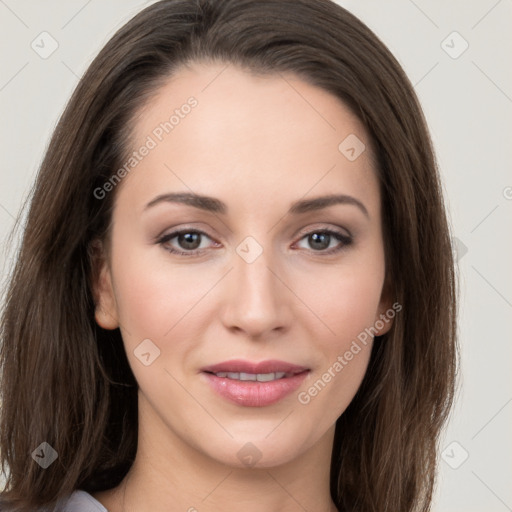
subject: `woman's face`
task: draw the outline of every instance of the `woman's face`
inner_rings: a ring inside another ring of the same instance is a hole
[[[109,330],[120,326],[129,363],[139,384],[139,428],[143,439],[162,454],[193,453],[233,466],[269,467],[289,462],[313,450],[330,454],[335,422],[352,400],[366,372],[372,345],[371,328],[383,335],[392,324],[381,319],[391,303],[382,295],[385,273],[378,180],[371,161],[368,136],[360,123],[336,97],[291,75],[256,77],[231,65],[195,64],[178,72],[147,104],[134,121],[132,154],[116,194],[111,237],[111,256],[96,285],[100,301],[95,315],[98,323]]]

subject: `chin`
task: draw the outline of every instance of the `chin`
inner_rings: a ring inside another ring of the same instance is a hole
[[[209,456],[221,463],[234,468],[257,469],[266,469],[280,466],[290,463],[296,459],[318,440],[312,439],[308,441],[302,436],[291,435],[287,432],[278,433],[274,431],[269,437],[267,428],[263,434],[261,429],[252,436],[248,434],[237,436],[233,439],[219,441],[212,444],[206,451]],[[214,450],[210,449],[213,444]]]

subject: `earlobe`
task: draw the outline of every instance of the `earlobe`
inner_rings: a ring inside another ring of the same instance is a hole
[[[378,314],[375,319],[376,336],[381,336],[387,333],[391,328],[393,324],[393,320],[396,313],[392,299],[393,292],[391,284],[387,276],[382,290],[380,304],[379,302]]]
[[[95,311],[95,320],[100,327],[111,330],[116,329],[119,325],[117,314],[117,309],[113,295],[105,290],[101,292],[99,300],[96,304]]]
[[[394,314],[394,310],[390,307],[386,308],[379,309],[380,314],[376,317],[375,326],[376,332],[375,336],[381,336],[387,333],[391,329],[393,322]]]
[[[116,301],[112,284],[111,273],[108,263],[104,254],[102,243],[99,241],[94,241],[90,248],[91,252],[92,280],[92,289],[95,306],[95,320],[100,327],[111,330],[119,327]]]

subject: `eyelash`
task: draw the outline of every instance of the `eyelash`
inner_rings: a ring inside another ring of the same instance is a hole
[[[189,234],[194,233],[212,239],[208,234],[200,230],[192,229],[183,229],[165,235],[156,241],[158,244],[163,246],[165,250],[173,254],[189,257],[200,256],[205,249],[196,249],[188,251],[181,251],[174,248],[165,247],[165,244],[171,240],[182,234]],[[335,237],[341,243],[339,246],[326,250],[311,251],[314,253],[325,255],[329,255],[337,253],[353,243],[352,237],[331,229],[318,229],[305,233],[299,240],[299,241],[313,234],[324,234]]]

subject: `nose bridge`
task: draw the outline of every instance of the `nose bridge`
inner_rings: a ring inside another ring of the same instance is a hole
[[[270,258],[268,254],[269,251],[265,251],[253,261],[248,262],[241,257],[235,264],[235,274],[239,295],[247,300],[259,302],[264,299],[268,302],[272,302],[275,300],[276,288],[275,277],[269,269],[271,266]]]
[[[286,298],[286,294],[283,286],[275,276],[273,266],[274,259],[270,248],[265,248],[251,237],[249,237],[239,244],[233,257],[233,272],[231,272],[231,288],[223,319],[227,327],[236,327],[245,331],[252,336],[256,336],[277,328],[283,327],[288,321]]]

